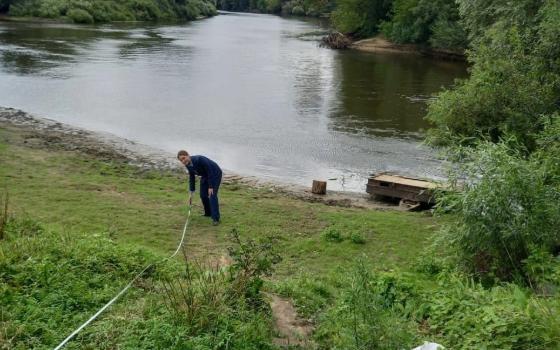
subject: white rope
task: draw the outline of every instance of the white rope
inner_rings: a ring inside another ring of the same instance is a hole
[[[101,308],[92,316],[85,322],[76,329],[53,350],[58,350],[63,348],[66,344],[84,328],[93,321],[110,306],[117,300],[132,286],[135,281],[139,278],[151,267],[164,262],[173,258],[176,256],[183,245],[185,238],[187,229],[191,216],[192,202],[189,202],[189,208],[187,218],[185,223],[180,241],[175,252],[171,255],[157,262],[148,265],[131,280],[121,291]]]

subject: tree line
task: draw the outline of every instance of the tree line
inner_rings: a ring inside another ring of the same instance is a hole
[[[214,2],[210,0],[106,0],[91,1],[71,0],[0,0],[0,12],[16,17],[35,17],[57,19],[66,19],[78,23],[84,23],[88,24],[121,21],[140,21],[173,20],[181,19],[186,20],[191,20],[201,17],[212,16],[216,14],[216,8]]]

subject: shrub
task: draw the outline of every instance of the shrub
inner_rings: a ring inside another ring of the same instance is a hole
[[[558,102],[560,98],[560,66],[557,61],[560,56],[560,46],[557,39],[560,35],[560,3],[551,1],[535,2],[540,4],[537,9],[531,8],[522,16],[516,14],[519,10],[517,1],[514,5],[503,3],[498,11],[490,2],[484,1],[487,5],[474,13],[486,12],[493,13],[492,17],[502,14],[490,27],[479,28],[480,35],[468,56],[472,64],[470,79],[460,82],[451,90],[442,92],[436,99],[429,103],[427,118],[437,127],[430,132],[429,142],[436,145],[469,144],[480,138],[487,138],[496,143],[506,134],[513,134],[528,151],[535,150],[535,135],[542,131],[545,121],[552,115],[560,110]],[[478,23],[478,19],[473,19],[471,14],[464,13],[469,28]]]
[[[305,15],[305,11],[303,7],[298,5],[292,8],[291,14],[295,16],[303,16]]]
[[[414,324],[403,315],[396,312],[399,308],[400,294],[393,288],[394,282],[389,280],[377,279],[360,259],[351,270],[345,273],[343,278],[345,286],[337,297],[334,304],[318,317],[319,324],[315,333],[315,337],[321,348],[352,349],[393,349],[412,348],[414,343]]]
[[[524,290],[515,285],[508,285],[497,287],[487,290],[480,285],[471,281],[467,281],[460,277],[451,277],[447,276],[441,280],[437,289],[423,295],[425,315],[424,316],[428,323],[430,333],[439,335],[443,344],[452,349],[527,349],[553,349],[560,345],[559,321],[549,317],[558,311],[559,303],[532,297]]]
[[[336,29],[345,34],[352,34],[359,37],[366,37],[377,33],[379,24],[388,17],[391,2],[387,0],[342,0],[337,3],[337,8],[332,14],[331,18]]]
[[[397,0],[393,2],[392,13],[392,17],[381,25],[381,31],[391,40],[399,43],[436,44],[435,47],[452,48],[464,48],[466,41],[466,34],[459,23],[459,17],[458,6],[454,0]]]
[[[486,279],[498,278],[507,280],[516,279],[528,281],[529,277],[523,272],[523,261],[529,257],[531,247],[539,247],[551,253],[560,243],[560,234],[558,230],[560,223],[560,173],[550,173],[546,162],[537,155],[525,159],[516,140],[511,140],[498,144],[483,142],[474,149],[461,149],[457,151],[462,157],[462,164],[452,178],[462,178],[461,188],[454,192],[448,192],[440,197],[438,211],[451,211],[455,213],[452,223],[444,227],[439,240],[452,247],[459,258],[460,265],[466,270]],[[546,158],[560,159],[560,154],[547,154]]]
[[[321,235],[323,239],[329,242],[333,242],[338,243],[343,242],[344,238],[340,231],[335,227],[331,226],[330,226],[323,230],[323,231]]]
[[[428,41],[431,47],[443,49],[464,50],[468,44],[466,33],[459,21],[452,21],[444,19],[437,19],[431,27],[431,35]]]
[[[350,239],[352,243],[359,244],[365,244],[366,242],[365,238],[358,232],[354,232],[350,235]]]
[[[559,299],[555,296],[549,299],[538,298],[523,288],[510,283],[488,289],[460,274],[442,274],[425,281],[421,275],[412,275],[399,272],[385,273],[373,272],[360,259],[350,270],[341,271],[338,276],[340,291],[332,294],[333,304],[321,308],[316,316],[318,323],[315,336],[320,348],[359,349],[409,349],[428,339],[444,345],[447,349],[536,349],[540,350],[555,349],[560,345],[560,320],[557,316],[560,306]]]
[[[282,260],[274,248],[274,239],[270,237],[259,242],[250,239],[244,242],[240,238],[238,231],[235,228],[231,233],[232,246],[228,247],[228,252],[234,263],[230,267],[230,280],[232,284],[232,290],[236,295],[243,296],[250,305],[261,307],[263,301],[260,294],[264,282],[263,278],[271,275],[274,270],[274,266]]]
[[[88,12],[86,10],[80,9],[71,9],[67,12],[67,16],[75,23],[87,24],[91,24],[94,23],[94,19],[92,15]]]

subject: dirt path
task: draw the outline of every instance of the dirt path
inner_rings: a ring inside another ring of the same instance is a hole
[[[270,303],[275,323],[275,327],[279,335],[280,336],[274,339],[275,344],[282,346],[298,346],[308,349],[313,347],[313,343],[310,339],[310,336],[314,329],[312,324],[310,322],[299,317],[295,308],[290,300],[274,295],[270,295],[271,301]]]

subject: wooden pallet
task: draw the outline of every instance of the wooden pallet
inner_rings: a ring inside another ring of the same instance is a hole
[[[369,178],[366,190],[368,194],[397,198],[403,200],[417,202],[417,203],[434,204],[434,190],[439,187],[438,184],[428,181],[383,173],[383,174],[374,175]]]

